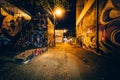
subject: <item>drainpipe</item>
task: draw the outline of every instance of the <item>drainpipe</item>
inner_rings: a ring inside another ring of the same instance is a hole
[[[99,53],[99,21],[98,23],[99,15],[99,0],[96,0],[96,52]]]

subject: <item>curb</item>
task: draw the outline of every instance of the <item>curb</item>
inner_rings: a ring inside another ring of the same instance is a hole
[[[48,48],[37,48],[35,49],[27,50],[15,56],[14,58],[17,63],[21,63],[25,64],[31,61],[34,57],[42,54],[48,50]]]

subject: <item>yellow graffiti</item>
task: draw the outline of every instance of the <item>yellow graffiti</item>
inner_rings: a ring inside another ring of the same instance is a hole
[[[15,7],[13,7],[14,9],[14,11],[10,9],[10,11],[11,11],[15,14],[10,15],[12,14],[10,14],[2,8],[1,9],[1,15],[6,17],[3,19],[3,23],[2,24],[1,29],[6,30],[6,31],[8,34],[9,35],[13,37],[22,29],[22,25],[21,25],[23,18],[25,20],[29,20],[27,21],[31,20],[31,17],[27,14],[25,13],[21,10]],[[7,7],[8,9],[9,11],[9,7]]]

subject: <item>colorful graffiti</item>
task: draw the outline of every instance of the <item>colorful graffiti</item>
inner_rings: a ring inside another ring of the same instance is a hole
[[[93,5],[92,3],[92,5],[85,15],[81,20],[77,26],[76,28],[77,32],[77,37],[79,42],[79,39],[81,36],[82,40],[82,46],[88,49],[90,49],[96,51],[96,45],[97,47],[96,40],[97,42],[96,38],[97,34],[96,36],[96,20],[99,20],[98,21],[98,25],[99,29],[98,33],[99,49],[100,53],[105,53],[107,54],[112,53],[116,52],[114,53],[119,53],[120,43],[120,37],[119,39],[120,33],[120,4],[119,6],[120,2],[119,0],[115,1],[116,0],[103,0],[105,1],[99,0],[98,5],[99,6],[97,7],[96,8],[96,4],[95,0]],[[98,8],[98,12],[97,14],[96,12],[97,8]],[[84,11],[84,8],[87,6],[84,6],[83,9]],[[97,19],[97,15],[98,15],[98,19]],[[87,2],[86,3],[87,5]]]
[[[10,4],[7,4],[8,3],[3,1],[4,2],[0,2],[0,5],[2,5],[0,8],[1,13],[0,16],[1,21],[0,22],[1,23],[0,30],[0,50],[5,51],[5,49],[13,50],[15,52],[21,52],[28,49],[39,48],[47,47],[48,46],[47,29],[47,19],[45,14],[40,14],[40,12],[38,12],[34,15],[32,16],[26,12],[24,11],[26,10],[22,10]],[[7,3],[5,4],[3,3]]]
[[[44,16],[38,12],[37,14],[33,16],[31,20],[28,24],[29,25],[25,27],[27,28],[25,28],[21,31],[22,35],[22,37],[18,40],[16,44],[15,43],[16,48],[20,49],[21,48],[27,49],[40,48],[47,47],[48,45],[47,41],[48,43],[47,33],[47,23],[46,16]]]
[[[120,24],[120,11],[119,7],[120,7],[118,4],[120,4],[120,1],[118,0],[117,1],[119,2],[117,2],[113,0],[106,0],[106,4],[102,2],[100,3],[104,4],[104,7],[100,8],[99,11],[100,16],[99,20],[100,18],[99,24],[100,22],[99,27],[100,25],[100,31],[99,35],[101,35],[99,42],[100,40],[100,48],[105,54],[106,52],[109,53],[116,52],[117,54],[116,50],[119,51],[120,44],[119,39],[120,41],[119,35],[120,37],[120,26],[119,28]]]
[[[10,4],[5,1],[0,1],[0,50],[4,51],[5,50],[9,49],[14,50],[14,45],[20,37],[20,34],[24,26],[22,25],[26,25],[27,22],[31,20],[31,16],[25,12],[18,8]]]
[[[1,5],[0,9],[1,17],[4,17],[1,23],[1,31],[7,35],[5,36],[14,37],[21,31],[23,23],[24,25],[26,20],[26,22],[31,20],[31,16],[25,12],[18,8],[12,5],[5,1],[0,1],[0,5]]]

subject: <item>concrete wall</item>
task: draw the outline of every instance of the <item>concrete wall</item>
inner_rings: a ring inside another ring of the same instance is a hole
[[[112,55],[114,53],[119,54],[120,42],[120,36],[119,38],[120,34],[120,6],[117,4],[120,4],[120,1],[118,0],[105,0],[103,1],[99,0],[98,5],[98,13],[95,11],[97,10],[96,5],[96,1],[94,0],[87,0],[89,1],[85,2],[84,7],[85,8],[79,8],[80,13],[76,23],[76,33],[78,41],[78,42],[82,41],[82,46],[87,49],[89,49],[95,51],[96,51],[97,46],[99,46],[99,53],[104,54],[110,54]],[[96,23],[98,20],[98,29],[99,27],[98,36],[99,40],[96,40],[97,34],[96,35],[97,31],[97,23]],[[83,5],[83,1],[81,0],[77,0],[78,2],[82,1],[82,3],[76,3],[78,6],[78,4]],[[96,44],[96,41],[98,41],[99,45]],[[98,14],[98,18],[97,20],[97,16]],[[77,5],[76,8],[78,7]],[[82,9],[82,11],[80,10]],[[78,14],[77,15],[78,17]]]

